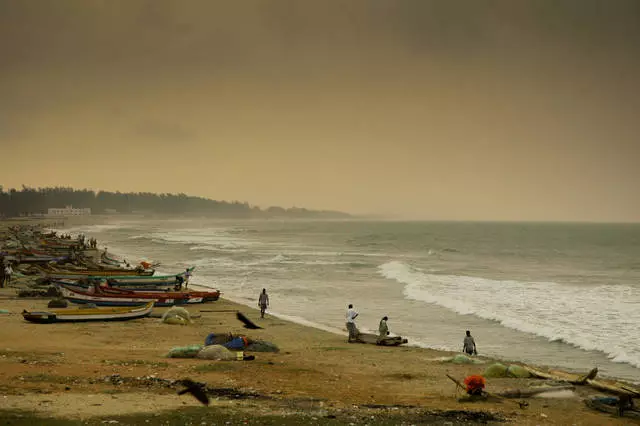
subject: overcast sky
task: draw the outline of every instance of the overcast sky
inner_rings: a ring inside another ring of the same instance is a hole
[[[239,1],[185,0],[0,0],[0,183],[5,187],[65,185],[82,188],[129,191],[180,192],[217,199],[246,201],[266,208],[272,204],[428,219],[640,221],[640,2],[634,0],[428,1],[290,0]]]

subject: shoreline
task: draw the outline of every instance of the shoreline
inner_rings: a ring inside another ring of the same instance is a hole
[[[469,374],[479,374],[496,358],[485,358],[488,362],[482,365],[442,363],[436,358],[460,353],[411,346],[391,347],[346,343],[346,335],[301,324],[268,313],[263,320],[259,318],[259,309],[221,297],[217,302],[186,306],[191,313],[199,315],[191,326],[163,325],[156,317],[118,323],[30,324],[20,317],[22,309],[45,309],[49,299],[16,298],[13,288],[0,290],[0,308],[11,312],[0,316],[0,399],[4,403],[0,410],[30,410],[41,416],[78,419],[106,418],[129,413],[141,413],[152,419],[158,410],[180,410],[186,407],[198,407],[197,401],[189,396],[177,396],[174,389],[137,382],[136,377],[175,380],[186,377],[220,388],[234,389],[238,392],[254,392],[261,396],[253,399],[218,398],[206,411],[225,410],[253,419],[271,415],[313,416],[341,424],[371,422],[369,416],[380,417],[398,411],[408,420],[428,409],[445,412],[486,413],[513,424],[629,424],[630,420],[610,417],[586,408],[581,398],[594,393],[586,387],[576,387],[574,397],[563,399],[530,398],[528,409],[519,409],[514,401],[457,402],[455,385],[445,376],[450,374],[461,380]],[[280,347],[280,353],[255,353],[255,362],[231,362],[168,358],[164,356],[171,347],[202,343],[209,332],[224,333],[229,332],[272,342]],[[487,380],[487,391],[492,392],[545,384],[545,380],[531,379],[500,378]],[[235,317],[235,311],[241,311],[264,329],[247,331]],[[122,383],[104,380],[117,374]],[[166,308],[156,308],[153,312],[161,314]]]

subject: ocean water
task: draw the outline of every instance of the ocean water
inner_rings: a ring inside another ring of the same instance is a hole
[[[480,354],[552,366],[582,372],[597,366],[603,375],[640,382],[640,224],[575,224],[324,221],[240,221],[193,219],[118,219],[101,225],[75,226],[67,231],[95,237],[112,253],[133,261],[145,259],[162,262],[159,272],[174,273],[188,266],[196,266],[193,284],[221,289],[224,297],[254,307],[262,287],[270,294],[271,314],[327,330],[345,334],[344,317],[348,303],[352,303],[360,314],[357,321],[359,329],[375,330],[381,317],[387,315],[392,333],[407,336],[411,344],[433,348],[460,351],[465,330],[472,330]]]

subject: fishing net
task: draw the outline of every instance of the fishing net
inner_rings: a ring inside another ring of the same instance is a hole
[[[279,348],[273,343],[266,341],[259,340],[251,342],[248,346],[244,349],[249,352],[279,352]]]
[[[517,365],[510,365],[507,369],[506,371],[507,377],[522,378],[529,378],[531,375],[529,371],[522,367]]]
[[[197,358],[203,359],[214,360],[243,360],[243,352],[235,352],[228,349],[220,345],[210,345],[205,347],[197,353]]]
[[[162,318],[162,322],[166,324],[170,324],[185,325],[191,324],[192,322],[189,312],[185,308],[177,306],[173,306],[167,311],[163,314]]]
[[[500,363],[495,363],[485,368],[483,375],[484,377],[499,378],[507,377],[507,373],[508,367]]]
[[[175,347],[171,349],[167,355],[167,357],[172,358],[193,358],[202,350],[202,345],[188,345],[190,346],[179,347]]]

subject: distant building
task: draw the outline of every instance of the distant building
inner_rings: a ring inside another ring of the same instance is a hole
[[[74,216],[91,215],[91,208],[74,208],[71,206],[67,206],[64,208],[49,208],[48,211],[47,216]]]
[[[116,211],[118,210],[114,209],[105,208],[104,210],[105,214],[115,214],[118,212]]]

